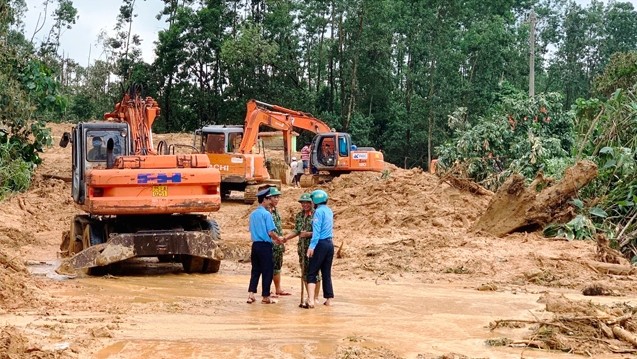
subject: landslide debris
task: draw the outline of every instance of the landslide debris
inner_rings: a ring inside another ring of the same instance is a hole
[[[527,346],[534,348],[553,350],[591,356],[608,352],[619,353],[637,353],[637,347],[637,308],[625,303],[610,305],[602,305],[587,301],[571,300],[562,295],[546,294],[540,298],[540,302],[545,303],[546,317],[529,320],[515,319],[497,320],[489,324],[492,330],[502,326],[517,327],[521,325],[528,325],[531,333],[526,336],[524,340],[513,340],[504,337],[497,343],[490,340],[489,345]]]

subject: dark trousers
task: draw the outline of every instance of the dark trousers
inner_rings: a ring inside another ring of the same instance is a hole
[[[334,295],[331,276],[331,271],[334,254],[334,246],[332,240],[319,240],[315,249],[313,255],[310,259],[308,268],[307,281],[309,283],[317,283],[319,270],[321,274],[323,291],[324,298],[334,298]]]
[[[270,296],[270,290],[273,277],[274,268],[273,261],[273,244],[269,242],[253,242],[251,249],[251,265],[252,265],[250,281],[248,291],[256,294],[259,279],[262,275],[262,296],[266,297]]]

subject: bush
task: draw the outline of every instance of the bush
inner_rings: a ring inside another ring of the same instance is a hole
[[[14,192],[21,192],[27,190],[30,186],[34,168],[33,164],[26,161],[21,157],[15,156],[17,144],[9,143],[4,143],[0,143],[0,199],[4,199],[8,195]]]

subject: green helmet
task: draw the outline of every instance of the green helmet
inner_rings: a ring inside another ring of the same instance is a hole
[[[310,194],[308,193],[303,193],[300,197],[298,201],[298,202],[302,203],[303,202],[312,202],[312,199]]]
[[[281,195],[281,192],[275,187],[270,187],[268,192],[265,196],[266,198],[268,197],[277,196]]]
[[[315,204],[319,204],[327,202],[328,198],[329,198],[327,193],[325,191],[321,190],[316,190],[311,193],[311,198],[313,203]]]

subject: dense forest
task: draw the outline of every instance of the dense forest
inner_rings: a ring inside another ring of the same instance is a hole
[[[24,0],[0,0],[0,91],[2,132],[0,136],[0,178],[5,192],[26,187],[37,153],[52,142],[45,128],[46,121],[78,121],[96,119],[111,109],[129,83],[140,83],[160,104],[163,113],[154,131],[191,131],[205,124],[242,124],[246,101],[252,98],[312,113],[338,130],[351,133],[357,145],[381,148],[386,160],[402,167],[427,167],[431,160],[438,157],[441,170],[455,170],[489,189],[496,189],[510,173],[519,172],[531,179],[538,171],[559,178],[565,169],[581,158],[597,162],[601,173],[573,204],[579,215],[567,224],[552,226],[552,231],[571,238],[587,238],[600,231],[631,254],[637,231],[637,158],[637,12],[631,3],[593,1],[584,5],[564,0],[500,0],[496,1],[410,0],[160,0],[165,7],[155,18],[167,26],[153,39],[143,39],[129,29],[136,18],[136,0],[122,0],[112,34],[99,37],[105,56],[85,67],[61,55],[60,41],[64,30],[83,18],[70,0],[45,0],[53,24],[42,42],[36,43],[20,22],[26,6]],[[141,41],[156,41],[154,63],[144,63],[139,47]],[[6,174],[25,173],[20,180]]]

